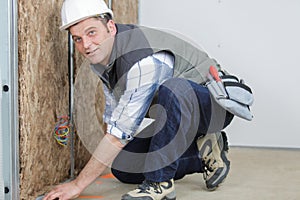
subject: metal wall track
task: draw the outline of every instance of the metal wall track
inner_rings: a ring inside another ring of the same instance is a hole
[[[0,0],[0,5],[1,9],[0,16],[0,26],[2,30],[0,33],[0,66],[1,70],[0,77],[1,90],[0,99],[0,139],[0,163],[0,199],[9,200],[15,200],[19,199],[19,150],[19,141],[18,118],[18,47],[17,40],[18,42],[17,33],[17,0]]]

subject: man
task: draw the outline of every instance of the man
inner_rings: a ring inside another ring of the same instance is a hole
[[[219,65],[205,53],[176,35],[144,27],[140,27],[133,25],[115,24],[112,19],[113,13],[102,0],[65,0],[62,9],[62,24],[61,29],[70,31],[74,40],[76,49],[90,61],[92,69],[103,81],[106,104],[104,119],[107,128],[104,136],[90,160],[75,180],[58,186],[51,191],[45,196],[44,200],[57,199],[63,200],[75,198],[104,171],[107,166],[111,166],[113,175],[122,182],[140,184],[138,188],[122,196],[123,200],[137,199],[144,200],[148,199],[157,200],[165,199],[170,200],[176,199],[174,181],[192,173],[203,173],[207,188],[213,190],[223,182],[229,172],[230,164],[226,155],[228,148],[226,134],[220,131],[231,122],[233,115],[218,105],[211,96],[205,84],[209,81],[208,77],[210,66],[214,66],[221,72]],[[145,117],[150,117],[155,120],[144,127]]]

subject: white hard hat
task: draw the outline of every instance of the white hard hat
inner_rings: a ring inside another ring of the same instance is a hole
[[[105,2],[102,0],[65,0],[62,6],[61,15],[62,21],[62,25],[59,30],[65,30],[69,28],[71,26],[81,21],[90,17],[96,16],[100,14],[108,13],[109,14],[113,17],[113,13],[111,9],[109,9]]]

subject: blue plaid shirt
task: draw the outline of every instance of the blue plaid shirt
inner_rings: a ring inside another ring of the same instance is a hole
[[[159,86],[165,81],[173,76],[174,57],[172,55],[165,52],[159,52],[145,58],[135,63],[126,75],[126,90],[118,98],[113,90],[112,92],[104,83],[103,86],[104,92],[106,99],[106,103],[104,117],[104,122],[107,123],[107,133],[111,134],[123,140],[131,140],[133,137],[145,116],[150,106],[154,96]]]

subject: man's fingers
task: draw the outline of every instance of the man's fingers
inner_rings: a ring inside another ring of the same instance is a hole
[[[48,193],[43,200],[62,200],[61,196],[62,194],[62,193],[57,191],[53,191],[49,193]]]

